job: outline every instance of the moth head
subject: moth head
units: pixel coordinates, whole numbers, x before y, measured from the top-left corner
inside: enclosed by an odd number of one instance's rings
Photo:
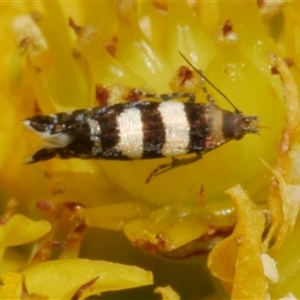
[[[41,138],[42,145],[42,149],[38,150],[33,156],[26,158],[26,163],[30,163],[49,159],[55,156],[55,149],[67,147],[70,143],[72,139],[71,139],[70,135],[65,132],[65,125],[63,122],[59,122],[58,115],[39,115],[23,120],[23,124]]]
[[[47,135],[51,135],[53,131],[53,130],[57,124],[57,116],[55,115],[39,115],[26,119],[22,121],[25,126],[29,129],[33,131],[37,134],[42,136]]]

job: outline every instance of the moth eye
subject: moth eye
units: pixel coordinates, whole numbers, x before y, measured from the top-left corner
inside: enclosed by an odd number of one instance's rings
[[[46,131],[48,127],[48,125],[42,124],[38,122],[31,122],[30,125],[33,129],[37,131],[42,132]]]
[[[65,126],[63,125],[58,124],[55,126],[54,133],[55,133],[59,132],[65,129]]]

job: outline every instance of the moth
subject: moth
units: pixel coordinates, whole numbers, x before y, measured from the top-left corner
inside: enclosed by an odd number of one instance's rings
[[[157,166],[146,179],[146,184],[155,177],[174,168],[196,162],[206,153],[213,150],[231,140],[239,140],[247,134],[259,133],[257,116],[248,116],[239,111],[225,95],[208,80],[201,70],[197,69],[180,53],[183,58],[200,76],[203,90],[209,103],[196,103],[194,93],[149,94],[135,89],[134,93],[153,100],[120,103],[108,106],[91,108],[47,115],[37,115],[23,120],[24,125],[39,135],[44,142],[43,147],[28,158],[27,163],[34,163],[58,157],[65,159],[71,158],[121,160],[171,158],[171,162]],[[210,84],[216,90],[235,108],[233,112],[220,108],[206,89],[206,83]],[[190,153],[189,157],[179,157]],[[184,102],[177,99],[187,98]]]

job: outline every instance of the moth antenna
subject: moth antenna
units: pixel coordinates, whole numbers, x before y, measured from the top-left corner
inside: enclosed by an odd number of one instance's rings
[[[189,65],[203,78],[204,78],[206,82],[214,88],[219,94],[223,96],[224,99],[226,99],[228,103],[232,106],[237,113],[241,113],[242,112],[238,109],[237,108],[223,92],[219,89],[204,75],[202,71],[196,68],[179,50],[179,53],[182,57],[188,64]]]

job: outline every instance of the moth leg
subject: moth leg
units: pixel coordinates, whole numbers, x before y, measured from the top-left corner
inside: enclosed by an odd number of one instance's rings
[[[148,184],[153,178],[158,176],[177,167],[178,167],[190,164],[199,160],[202,156],[200,152],[199,152],[195,154],[197,155],[196,156],[189,158],[179,159],[172,157],[172,161],[169,163],[159,165],[159,166],[152,171],[146,180],[146,182],[144,183]]]
[[[181,98],[185,98],[189,99],[186,101],[190,103],[195,103],[195,95],[192,93],[178,92],[174,93],[162,94],[155,94],[147,93],[137,89],[134,89],[133,92],[137,94],[141,95],[146,98],[155,98],[164,101],[172,100]]]
[[[216,105],[214,98],[210,95],[206,87],[206,81],[205,77],[201,76],[200,75],[201,85],[202,89],[206,97],[206,98],[211,104]],[[199,73],[203,75],[204,75],[204,72],[200,69],[198,69]]]

